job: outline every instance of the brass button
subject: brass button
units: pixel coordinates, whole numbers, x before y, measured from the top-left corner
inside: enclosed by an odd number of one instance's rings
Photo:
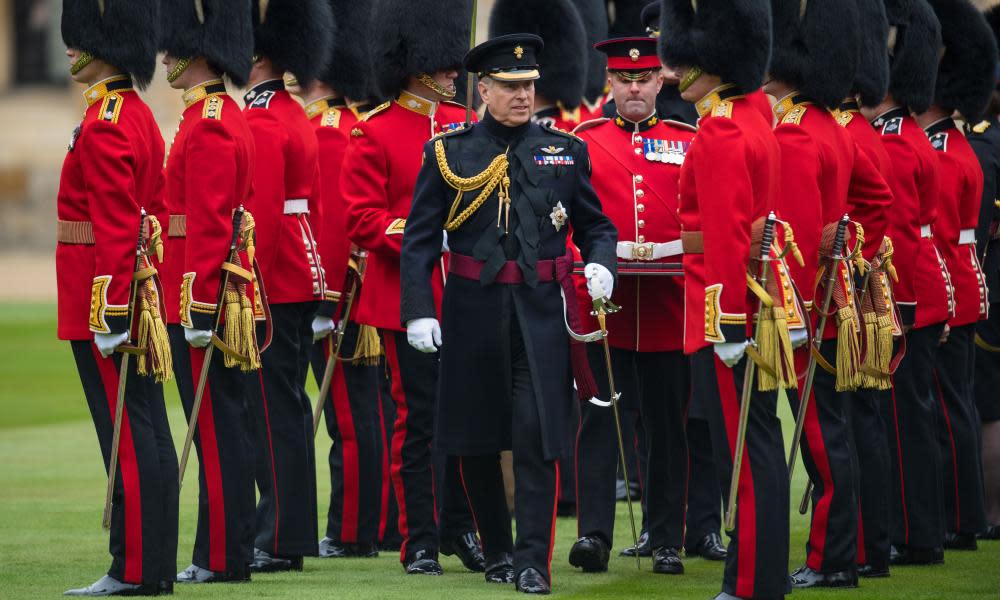
[[[639,189],[637,191],[636,189],[635,196],[638,198],[643,198],[645,194],[644,191],[645,190]]]
[[[645,241],[645,239],[643,235],[639,235],[637,238],[637,242],[640,243],[644,243]]]
[[[636,155],[642,155],[642,153],[643,153],[641,148],[635,148],[634,151]]]
[[[645,208],[644,204],[637,204],[636,207],[637,212],[641,213],[644,212]]]
[[[641,174],[639,175],[635,175],[634,177],[634,181],[637,183],[642,183],[644,179],[642,175]]]
[[[645,226],[645,221],[641,219],[639,221],[638,219],[637,226],[640,228],[644,228]]]
[[[635,135],[633,138],[634,143],[638,143],[637,144],[642,142],[642,137],[638,135]]]

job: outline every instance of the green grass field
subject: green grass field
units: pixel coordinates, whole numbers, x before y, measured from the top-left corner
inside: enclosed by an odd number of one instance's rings
[[[100,525],[105,479],[96,441],[68,345],[55,339],[54,306],[0,305],[0,562],[0,599],[55,597],[67,588],[85,585],[97,579],[108,567],[107,538]],[[480,574],[466,573],[455,558],[443,558],[446,574],[440,578],[405,576],[394,553],[384,553],[380,558],[369,560],[307,560],[304,573],[255,576],[252,584],[203,586],[179,589],[176,595],[194,598],[315,598],[424,600],[442,598],[469,599],[513,597],[513,589],[485,585]],[[576,534],[574,519],[560,519],[553,567],[555,592],[563,598],[600,599],[650,598],[707,599],[718,593],[722,565],[692,558],[686,561],[687,574],[678,578],[651,574],[648,560],[637,573],[634,561],[613,557],[608,574],[584,575],[569,567],[566,556]],[[890,579],[863,581],[860,589],[835,592],[797,591],[796,598],[830,598],[901,599],[1000,598],[1000,542],[986,542],[977,553],[948,553],[945,566],[926,568],[896,568]],[[194,534],[197,485],[189,482],[182,491],[179,567],[189,565]],[[791,569],[802,564],[808,520],[793,511]],[[167,401],[177,444],[183,440],[183,419],[173,384],[167,384]],[[324,460],[319,467],[320,513],[325,517],[329,481]],[[627,546],[627,517],[621,505],[615,547]],[[804,484],[801,468],[792,496],[796,504]],[[324,456],[330,441],[322,434],[318,441],[317,455]],[[787,427],[791,421],[786,412],[783,417]]]

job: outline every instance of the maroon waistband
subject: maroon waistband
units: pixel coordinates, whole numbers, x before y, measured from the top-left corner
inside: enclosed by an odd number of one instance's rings
[[[484,262],[471,257],[451,252],[449,259],[449,272],[463,278],[478,281],[485,264]],[[516,261],[507,261],[500,270],[495,278],[493,283],[506,284],[518,284],[524,282],[524,276]],[[536,266],[539,282],[557,281],[556,264],[559,259],[547,259],[537,261]]]

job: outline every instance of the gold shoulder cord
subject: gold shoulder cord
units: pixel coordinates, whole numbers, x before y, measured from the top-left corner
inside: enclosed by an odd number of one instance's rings
[[[448,185],[458,191],[450,209],[444,228],[448,233],[457,230],[465,221],[479,210],[494,190],[499,186],[499,195],[500,209],[509,211],[509,193],[510,179],[507,172],[509,164],[506,154],[497,155],[484,171],[472,177],[466,178],[460,177],[451,170],[447,162],[443,141],[438,139],[434,146],[437,163],[443,178]],[[481,187],[482,190],[472,203],[456,216],[457,211],[465,192],[473,191]],[[498,223],[500,217],[498,211]]]

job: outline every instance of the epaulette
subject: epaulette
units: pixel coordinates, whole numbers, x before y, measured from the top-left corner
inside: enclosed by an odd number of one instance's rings
[[[335,107],[331,107],[324,112],[320,123],[321,127],[332,128],[338,128],[340,123],[341,115],[341,110]]]
[[[661,123],[670,125],[679,128],[687,130],[694,132],[697,132],[697,127],[685,122],[668,119],[662,119]]]
[[[256,95],[250,104],[250,108],[269,108],[270,101],[272,100],[275,95],[275,91],[263,91]]]
[[[979,134],[983,134],[991,127],[992,123],[990,120],[984,120],[970,128],[972,133]]]
[[[945,152],[947,151],[947,145],[949,133],[947,132],[941,132],[929,137],[929,140],[933,148],[938,151]]]
[[[210,96],[205,102],[203,107],[202,118],[206,119],[221,120],[224,103],[218,96]]]
[[[715,105],[711,112],[711,116],[714,117],[731,118],[732,116],[734,106],[732,102],[728,100],[724,100]]]
[[[362,117],[362,121],[368,121],[373,117],[383,112],[389,108],[393,104],[389,101],[386,101],[369,111]]]
[[[882,127],[881,131],[882,135],[901,135],[901,131],[903,122],[903,118],[901,116],[886,120]]]
[[[802,119],[807,111],[808,106],[804,104],[796,104],[782,119],[780,124],[789,124],[800,125]]]
[[[610,121],[612,119],[605,117],[601,117],[582,122],[574,129],[572,133],[576,135],[590,129],[598,126],[602,124]]]
[[[545,124],[540,124],[541,128],[546,131],[572,140],[582,141],[580,138],[572,133],[559,128],[553,125]]]
[[[835,115],[837,121],[839,125],[843,127],[847,127],[854,119],[855,113],[851,111],[840,111]]]
[[[121,112],[125,100],[123,96],[112,93],[105,96],[102,102],[98,116],[99,120],[112,123],[117,125]]]

